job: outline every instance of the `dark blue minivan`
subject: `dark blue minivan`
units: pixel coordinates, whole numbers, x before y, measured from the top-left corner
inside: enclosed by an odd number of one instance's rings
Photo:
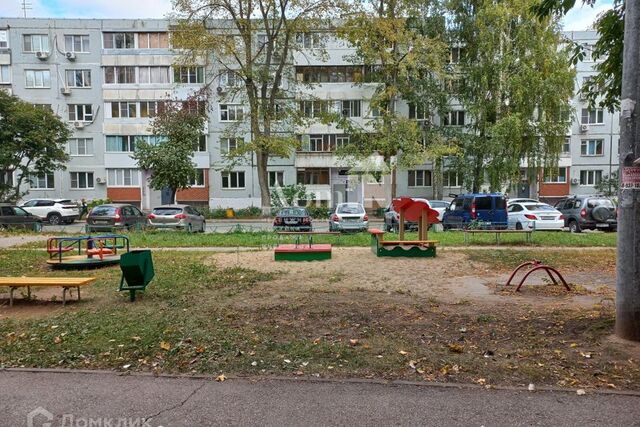
[[[506,197],[500,193],[472,193],[468,194],[462,194],[455,197],[450,206],[444,213],[442,222],[445,230],[456,228],[467,228],[473,223],[477,224],[477,228],[500,229],[506,229],[508,224],[507,205]]]

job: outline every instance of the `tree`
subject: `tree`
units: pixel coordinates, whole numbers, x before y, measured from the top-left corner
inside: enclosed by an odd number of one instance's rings
[[[600,182],[594,186],[595,190],[600,193],[608,197],[613,197],[618,194],[619,186],[619,175],[618,171],[613,171],[610,176],[606,175],[602,178]]]
[[[203,129],[207,118],[204,101],[195,96],[183,102],[173,101],[166,101],[160,104],[158,115],[152,120],[151,127],[153,134],[162,138],[158,143],[149,143],[143,140],[138,140],[132,158],[136,160],[141,169],[151,171],[150,186],[153,190],[171,189],[171,199],[174,203],[177,190],[189,188],[196,176],[196,170],[192,158],[195,147],[203,133]]]
[[[70,131],[62,120],[49,109],[39,108],[8,94],[0,89],[0,175],[0,200],[7,201],[15,201],[25,194],[20,189],[23,183],[28,182],[32,176],[48,174],[58,169],[64,169],[68,158],[66,151],[66,144]]]
[[[391,197],[396,198],[396,171],[398,167],[407,168],[426,161],[425,144],[425,135],[432,131],[431,120],[434,115],[446,102],[443,89],[444,61],[447,44],[443,41],[444,21],[435,11],[439,5],[436,1],[384,0],[371,0],[362,10],[352,13],[339,29],[338,34],[354,46],[356,51],[349,60],[353,63],[365,65],[364,85],[375,87],[370,103],[371,114],[378,116],[360,128],[351,120],[341,119],[338,125],[352,135],[352,142],[342,151],[342,155],[365,159],[374,154],[380,155],[384,160],[386,167],[391,173]],[[410,103],[414,111],[422,111],[426,119],[421,127],[414,118],[408,118],[398,114],[397,107],[401,98]]]
[[[215,72],[210,85],[223,76],[228,85],[222,99],[237,103],[248,103],[249,109],[248,114],[234,112],[237,123],[229,126],[229,133],[239,136],[249,133],[250,139],[232,153],[239,158],[248,154],[255,155],[262,207],[267,210],[271,204],[267,168],[269,159],[273,157],[288,157],[299,144],[294,132],[299,117],[294,99],[296,82],[290,66],[292,54],[301,48],[298,38],[310,29],[326,23],[325,19],[338,14],[338,0],[174,0],[174,8],[178,14],[179,21],[172,35],[173,45],[184,53],[186,61],[196,61],[203,58],[211,61]],[[239,85],[229,84],[230,80]]]
[[[298,200],[315,200],[315,194],[307,192],[306,186],[299,184],[273,188],[271,191],[271,197],[274,207],[283,207],[294,206]]]
[[[460,98],[465,111],[466,135],[461,136],[462,155],[458,157],[458,169],[464,172],[465,185],[477,193],[488,179],[489,188],[494,191],[502,190],[505,184],[521,176],[521,161],[526,160],[530,177],[536,177],[543,167],[551,168],[556,164],[570,119],[570,100],[573,94],[574,76],[566,52],[559,48],[561,41],[557,20],[550,17],[538,22],[531,11],[532,0],[517,0],[502,2],[475,0],[454,0],[452,12],[455,16],[454,35],[462,49],[459,67],[464,78]]]

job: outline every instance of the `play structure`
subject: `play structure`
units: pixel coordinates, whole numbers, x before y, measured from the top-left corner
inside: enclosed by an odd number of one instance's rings
[[[552,267],[542,263],[540,260],[531,260],[533,261],[528,261],[521,264],[514,270],[505,285],[505,286],[509,286],[516,275],[520,270],[526,267],[531,267],[525,274],[518,285],[515,290],[516,292],[520,290],[526,280],[530,275],[536,271],[541,270],[545,271],[548,275],[554,284],[554,285],[558,285],[558,282],[554,276],[554,273],[568,292],[572,290],[558,270]]]
[[[46,263],[55,268],[95,268],[107,265],[117,264],[120,260],[121,253],[125,253],[129,252],[129,240],[126,236],[114,234],[92,236],[54,237],[47,240],[47,250],[49,257]]]
[[[119,291],[129,291],[131,303],[136,300],[136,291],[144,291],[155,275],[152,258],[150,250],[136,250],[123,254],[120,258],[120,266],[122,273],[119,289]]]
[[[437,241],[428,239],[428,229],[430,224],[439,223],[438,216],[438,212],[430,208],[425,202],[406,197],[393,199],[393,207],[395,211],[399,213],[399,240],[384,240],[384,231],[377,229],[370,229],[371,237],[371,245],[373,253],[380,257],[384,256],[393,257],[436,257],[436,251]],[[418,240],[405,240],[405,221],[418,222]]]
[[[330,235],[338,235],[341,233],[335,232],[278,232],[277,235],[291,235],[295,236],[295,243],[291,244],[278,244],[274,251],[274,257],[276,261],[315,261],[331,259],[332,253],[332,248],[331,244],[313,244],[313,236],[321,234]],[[306,236],[309,240],[305,243],[301,242],[301,236]]]

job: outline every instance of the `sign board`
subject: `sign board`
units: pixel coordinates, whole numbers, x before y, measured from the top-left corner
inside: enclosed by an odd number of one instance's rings
[[[636,166],[632,167],[622,167],[621,184],[621,189],[635,189],[640,190],[640,166]]]

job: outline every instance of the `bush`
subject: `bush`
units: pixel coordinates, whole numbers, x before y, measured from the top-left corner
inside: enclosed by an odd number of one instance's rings
[[[260,218],[262,215],[262,211],[259,207],[251,206],[251,207],[239,209],[236,211],[234,211],[235,217],[240,218],[246,219],[247,218]]]
[[[108,198],[104,199],[94,199],[87,202],[87,208],[90,210],[95,207],[100,205],[113,203],[112,202],[112,200]]]
[[[324,206],[307,206],[306,208],[310,215],[313,219],[328,219],[329,217],[329,208]]]

